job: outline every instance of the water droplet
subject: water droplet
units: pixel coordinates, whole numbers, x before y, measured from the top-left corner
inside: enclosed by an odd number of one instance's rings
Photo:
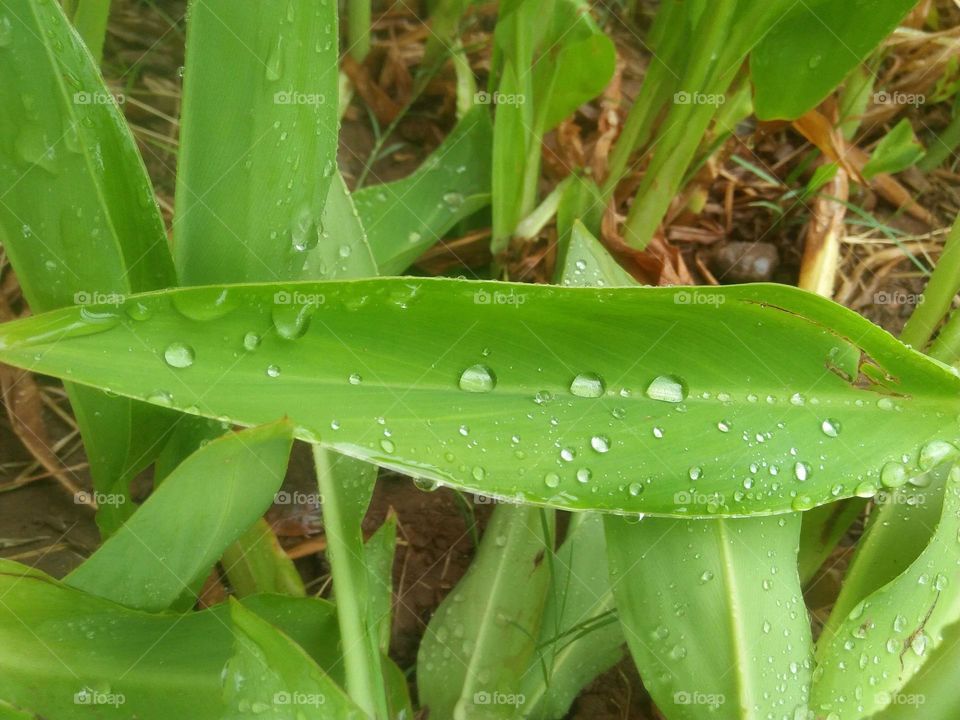
[[[132,319],[138,322],[147,321],[152,315],[152,309],[146,304],[139,302],[133,302],[126,307],[126,314]]]
[[[260,335],[254,332],[249,332],[244,335],[243,342],[244,348],[249,351],[257,350],[261,343],[261,339]]]
[[[927,644],[927,639],[924,633],[920,632],[915,635],[911,641],[910,646],[914,653],[918,656],[923,656],[925,652]]]
[[[380,440],[380,446],[383,451],[389,453],[393,453],[395,450],[395,446],[394,442],[389,439],[385,438]]]
[[[874,497],[877,493],[877,488],[873,483],[866,481],[857,485],[854,491],[855,495],[862,498],[869,498]]]
[[[646,389],[646,395],[653,400],[674,403],[682,402],[688,396],[688,390],[686,384],[681,378],[671,375],[662,375],[655,378]]]
[[[934,440],[923,446],[920,452],[918,464],[921,470],[928,470],[942,463],[957,454],[957,448],[950,443],[939,440]]]
[[[711,571],[707,570],[700,575],[700,582],[705,584],[714,578],[714,574]]]
[[[655,426],[652,430],[652,434],[653,434],[655,438],[659,439],[663,438],[664,434],[664,431],[660,428]]]
[[[570,462],[574,459],[576,454],[574,450],[570,448],[565,448],[561,450],[560,455],[561,459],[566,462]]]
[[[474,393],[483,393],[488,392],[494,389],[496,385],[496,377],[493,371],[485,365],[481,364],[477,364],[465,369],[462,374],[459,381],[459,386],[461,390]]]
[[[186,344],[181,342],[173,342],[168,346],[164,352],[164,360],[170,366],[176,368],[185,368],[189,367],[194,363],[195,355],[193,348]]]
[[[583,484],[588,483],[592,477],[592,472],[587,468],[582,468],[577,471],[576,476],[577,481]]]
[[[822,421],[821,426],[822,432],[829,437],[834,438],[838,437],[840,430],[840,422],[834,419],[828,418]]]
[[[280,375],[280,368],[276,365],[270,364],[266,369],[266,373],[268,377],[275,378]]]
[[[798,494],[793,500],[791,504],[792,509],[799,512],[813,508],[815,504],[813,499],[808,495],[802,494]]]
[[[276,304],[272,311],[272,320],[277,333],[282,338],[289,340],[294,340],[302,337],[308,330],[311,318],[316,311],[318,305],[313,302],[301,304]]]
[[[179,313],[188,319],[203,322],[219,319],[232,311],[237,307],[238,299],[226,289],[220,288],[190,288],[192,289],[175,292],[172,296],[173,305]]]
[[[544,477],[544,481],[547,487],[551,488],[555,488],[559,486],[560,482],[560,478],[558,474],[554,473],[549,473]]]
[[[169,392],[162,390],[157,390],[146,397],[147,402],[168,407],[172,405],[173,399]]]
[[[596,435],[591,438],[591,446],[597,453],[607,453],[610,449],[610,440],[606,436]]]
[[[349,384],[354,385],[360,385],[362,382],[362,376],[358,373],[352,373],[348,378]]]
[[[720,431],[725,433],[729,431],[731,427],[730,423],[725,420],[717,422],[717,426]]]
[[[688,475],[691,481],[695,481],[699,480],[702,476],[702,469],[698,466],[694,466],[689,468]]]
[[[806,462],[799,461],[794,464],[794,474],[797,480],[802,482],[807,480],[812,473],[810,466]]]
[[[634,497],[639,496],[643,491],[643,485],[640,483],[631,483],[628,488],[629,495]]]
[[[806,404],[806,400],[805,396],[800,393],[795,393],[789,398],[790,403],[796,406],[802,406]]]
[[[905,466],[896,462],[888,462],[882,467],[880,476],[881,482],[885,487],[892,488],[900,487],[906,483],[908,479],[908,474]]]
[[[605,386],[603,381],[598,375],[590,373],[581,373],[574,378],[570,386],[570,392],[575,396],[587,398],[597,398],[602,396],[605,390]]]
[[[443,195],[443,201],[450,210],[457,210],[463,205],[464,199],[463,195],[458,192],[448,192]]]

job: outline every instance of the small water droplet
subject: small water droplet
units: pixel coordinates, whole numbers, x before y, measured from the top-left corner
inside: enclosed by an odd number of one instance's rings
[[[691,466],[688,471],[688,475],[691,481],[695,481],[699,480],[702,476],[702,468],[698,466]]]
[[[662,375],[655,378],[649,385],[646,390],[646,395],[653,400],[674,403],[682,402],[688,396],[688,390],[686,384],[681,378],[671,375]]]
[[[558,474],[554,473],[548,473],[544,478],[545,485],[550,488],[555,488],[559,486],[560,482],[560,478]]]
[[[349,384],[354,385],[360,385],[362,382],[362,376],[358,373],[352,373],[348,378]]]
[[[643,485],[640,483],[631,483],[628,488],[629,495],[633,497],[639,496],[643,491]]]
[[[834,438],[838,437],[840,430],[840,422],[831,418],[826,418],[821,423],[821,429],[823,433],[829,437]]]
[[[587,468],[582,468],[577,471],[576,476],[577,481],[583,484],[588,483],[592,477],[592,472]]]
[[[856,496],[863,498],[869,498],[873,497],[877,494],[878,488],[872,483],[868,481],[864,481],[856,486],[854,492]]]
[[[707,570],[700,575],[700,582],[705,584],[710,581],[714,578],[714,574],[711,571]]]
[[[389,453],[393,453],[395,450],[395,445],[393,441],[389,439],[385,438],[380,440],[380,446],[383,451]]]
[[[280,369],[277,365],[271,364],[266,369],[266,373],[268,377],[274,378],[279,377],[280,373]]]
[[[809,464],[799,461],[794,464],[794,474],[797,480],[802,482],[807,480],[812,473]]]
[[[607,453],[610,449],[610,440],[606,436],[600,435],[596,435],[591,438],[590,444],[593,450],[599,453]]]
[[[249,332],[244,335],[243,342],[244,348],[249,351],[257,350],[261,343],[261,336],[254,332]]]
[[[186,344],[181,342],[173,342],[168,346],[164,352],[164,360],[169,366],[180,369],[189,367],[194,363],[195,355],[193,348]]]
[[[885,487],[892,488],[900,487],[906,483],[908,479],[908,474],[905,466],[896,462],[888,462],[882,467],[880,476],[881,482]]]

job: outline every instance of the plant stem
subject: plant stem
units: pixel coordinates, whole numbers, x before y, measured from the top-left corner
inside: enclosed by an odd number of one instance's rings
[[[938,325],[950,309],[951,304],[960,287],[960,217],[951,228],[940,258],[923,293],[922,299],[907,322],[901,335],[901,340],[919,350],[923,349],[929,341]]]
[[[371,0],[348,0],[348,34],[349,52],[358,62],[362,62],[368,54],[371,46],[370,35],[372,13],[371,8]]]
[[[86,45],[89,51],[99,66],[102,59],[103,48],[110,8],[110,0],[76,0],[76,10],[72,17],[76,29]]]

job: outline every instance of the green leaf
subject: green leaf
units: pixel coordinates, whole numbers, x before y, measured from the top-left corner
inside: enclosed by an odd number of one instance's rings
[[[475,557],[464,577],[436,611],[421,642],[416,663],[420,702],[436,717],[515,718],[526,704],[520,686],[533,658],[550,576],[544,553],[551,552],[552,520],[546,523],[538,507],[498,505],[491,517]]]
[[[187,41],[176,210],[175,243],[176,258],[183,283],[297,278],[310,249],[316,246],[324,230],[321,216],[336,167],[337,127],[337,7],[308,0],[273,0],[240,4],[227,0],[192,0]],[[238,120],[224,127],[224,111],[234,111]]]
[[[366,232],[381,275],[396,275],[402,273],[423,252],[442,238],[457,223],[490,203],[492,125],[486,107],[475,107],[463,117],[451,133],[414,173],[398,181],[367,187],[354,193],[353,199]]]
[[[811,677],[811,633],[796,568],[800,515],[777,518],[750,518],[695,522],[650,518],[634,521],[611,517],[605,519],[612,586],[628,643],[648,690],[662,712],[672,720],[699,720],[713,713],[730,718],[798,717],[806,707]]]
[[[567,288],[441,279],[397,279],[180,289],[131,298],[148,311],[145,320],[131,318],[125,308],[64,309],[0,326],[0,361],[197,414],[251,426],[289,415],[297,436],[357,458],[490,495],[514,497],[565,508],[708,517],[802,510],[856,494],[871,494],[885,481],[918,474],[956,452],[959,378],[944,366],[908,348],[861,317],[817,296],[784,286],[756,285],[710,289],[652,288]],[[171,368],[164,355],[179,342],[194,351],[188,367]],[[370,432],[379,416],[391,436]],[[558,444],[576,459],[559,465]],[[576,481],[578,469],[592,471],[587,485]],[[616,341],[596,341],[615,329]],[[698,443],[683,442],[693,432]]]
[[[817,647],[817,671],[812,693],[812,706],[824,713],[835,713],[840,719],[868,717],[888,706],[938,647],[942,647],[945,632],[960,619],[960,587],[955,570],[960,561],[960,467],[950,471],[944,492],[940,522],[926,548],[904,572],[857,604],[848,614],[834,634],[822,638]],[[867,684],[864,675],[872,679]]]
[[[56,3],[17,0],[5,4],[1,23],[5,46],[0,51],[0,135],[8,140],[0,146],[0,240],[16,272],[21,289],[34,312],[100,301],[173,284],[173,269],[163,226],[147,176],[126,122],[87,51]],[[170,419],[154,409],[69,384],[67,388],[86,446],[96,491],[110,497],[102,506],[97,519],[104,534],[114,531],[133,510],[128,488],[131,478],[151,461]]]
[[[368,572],[367,584],[369,597],[369,628],[375,632],[381,653],[388,653],[392,627],[391,619],[392,609],[392,577],[396,546],[397,519],[392,514],[364,545],[364,563]]]
[[[897,25],[916,4],[913,0],[888,0],[884,2],[849,2],[842,0],[810,0],[794,4],[762,38],[751,56],[751,72],[756,91],[755,104],[757,117],[764,120],[797,118],[820,103]]]
[[[851,498],[835,503],[823,505],[803,514],[798,561],[801,584],[805,586],[811,580],[864,509],[868,500],[860,498]]]
[[[621,659],[624,653],[624,636],[618,621],[608,574],[602,516],[595,513],[576,513],[571,517],[565,539],[552,561],[552,572],[542,619],[536,654],[524,675],[522,688],[526,717],[540,719],[565,717],[573,701],[586,685]]]
[[[206,445],[178,466],[122,528],[66,579],[71,586],[133,608],[155,611],[167,608],[195,581],[210,569],[228,547],[268,509],[283,480],[292,438],[290,423],[282,422],[225,436]]]
[[[235,639],[234,653],[226,666],[224,674],[224,695],[227,706],[236,709],[227,714],[229,718],[268,713],[278,718],[297,717],[306,720],[345,720],[365,718],[364,714],[311,658],[303,649],[287,636],[237,602],[230,600],[230,613]]]
[[[252,526],[242,533],[236,541],[224,549],[222,556],[223,568],[237,597],[243,597],[258,593],[274,593],[292,596],[305,596],[305,586],[294,564],[280,545],[270,525],[264,519],[258,519]]]
[[[8,561],[0,561],[0,700],[44,716],[66,720],[91,717],[89,706],[75,703],[75,695],[85,690],[101,693],[102,710],[114,710],[105,696],[123,697],[123,703],[117,706],[124,716],[152,720],[224,717],[221,696],[223,667],[232,654],[233,639],[228,607],[224,604],[202,612],[179,615],[146,613],[129,609],[69,587],[33,569]],[[304,643],[316,647],[322,638],[320,660],[334,664],[339,660],[336,651],[337,630],[333,605],[319,599],[258,596],[243,601],[246,607]],[[326,645],[335,652],[323,656]]]
[[[925,150],[916,138],[910,121],[904,118],[888,133],[881,140],[863,169],[862,173],[865,179],[870,179],[881,173],[897,173],[914,165],[924,154]]]
[[[571,227],[570,239],[563,253],[564,259],[564,274],[560,281],[563,285],[582,286],[635,287],[638,283],[612,257],[579,220],[575,220]]]

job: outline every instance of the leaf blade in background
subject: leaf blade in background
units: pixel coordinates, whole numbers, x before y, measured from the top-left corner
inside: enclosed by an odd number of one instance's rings
[[[904,118],[889,132],[883,136],[862,171],[863,177],[868,180],[882,173],[894,174],[910,167],[920,160],[924,154],[924,149],[915,136],[911,123],[908,119]]]
[[[206,445],[178,466],[123,527],[66,579],[71,586],[136,609],[155,611],[166,609],[199,577],[206,574],[227,548],[268,509],[282,482],[292,440],[290,424],[283,422],[225,436]],[[171,524],[171,517],[178,517],[179,523]]]
[[[794,4],[762,39],[751,54],[751,72],[755,90],[756,115],[762,120],[783,119],[796,119],[821,102],[897,25],[916,4],[913,0],[892,0],[888,2],[847,3],[830,0]],[[806,63],[797,60],[806,57]]]
[[[0,70],[6,80],[0,85],[0,133],[14,141],[0,149],[0,184],[5,188],[0,205],[0,238],[29,305],[35,313],[72,304],[95,303],[128,294],[172,285],[174,274],[163,225],[146,171],[126,122],[93,61],[57,4],[18,0],[5,7],[11,41],[0,55]],[[86,447],[96,491],[110,497],[96,517],[104,535],[113,532],[132,511],[128,482],[152,460],[170,420],[154,408],[67,384],[67,388]]]
[[[955,452],[956,428],[941,418],[956,416],[958,378],[945,367],[909,349],[861,317],[819,297],[781,285],[752,285],[709,290],[666,288],[568,288],[454,280],[397,278],[341,282],[178,289],[130,299],[150,308],[150,318],[135,321],[122,312],[95,315],[72,307],[0,326],[0,357],[4,362],[102,387],[188,412],[255,426],[289,414],[300,437],[361,459],[480,492],[566,508],[709,517],[804,510],[845,497],[875,493],[887,479],[886,463],[903,464],[898,473],[909,476]],[[171,375],[165,351],[182,345],[192,349],[191,363]],[[558,465],[558,456],[536,450],[544,440],[565,447],[580,461]],[[607,328],[616,329],[616,344],[589,341]],[[376,417],[383,417],[391,438],[369,432]],[[679,444],[692,427],[700,434],[696,448]],[[581,467],[592,471],[587,486],[575,479]],[[505,430],[521,442],[495,442]],[[746,364],[753,368],[748,379],[734,369]]]
[[[193,0],[188,31],[176,203],[175,256],[183,283],[296,278],[308,252],[316,246],[322,233],[322,212],[336,167],[338,71],[336,7],[302,0],[234,4],[227,0]],[[223,108],[256,108],[224,133]],[[230,67],[231,82],[223,82],[224,67]],[[262,187],[277,188],[278,192],[263,192]]]
[[[605,519],[611,579],[622,626],[646,687],[662,712],[673,720],[697,720],[712,712],[732,718],[800,717],[807,705],[812,669],[812,640],[796,567],[801,516],[796,514],[783,517],[730,519],[703,522],[650,518],[632,522],[611,516]]]
[[[353,198],[381,275],[398,275],[408,268],[418,256],[441,239],[456,223],[490,204],[491,164],[489,150],[492,140],[492,126],[487,108],[478,105],[466,114],[443,142],[414,173],[403,179],[388,183],[366,187],[354,193]]]

